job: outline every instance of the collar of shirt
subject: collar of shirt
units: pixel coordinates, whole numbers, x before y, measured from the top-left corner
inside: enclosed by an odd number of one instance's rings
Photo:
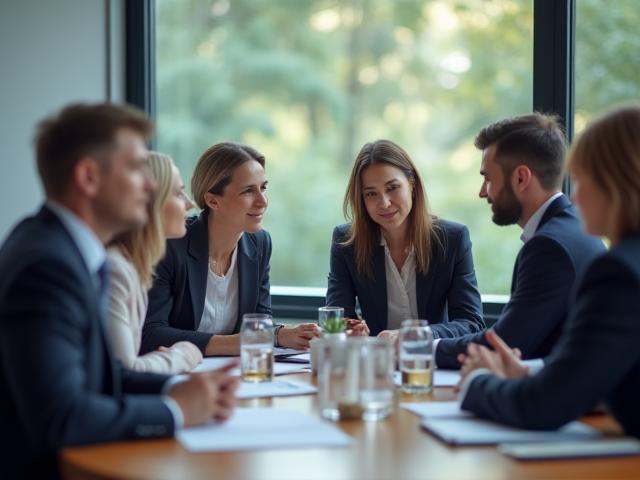
[[[410,265],[412,269],[415,266],[410,262],[414,262],[415,252],[413,248],[411,248],[400,271],[401,275],[405,272],[407,266]],[[389,248],[383,235],[380,235],[381,238],[380,245],[384,247],[385,252],[385,256],[389,258],[392,262]]]
[[[525,225],[521,234],[520,239],[525,243],[532,238],[535,233],[544,214],[549,206],[554,200],[563,195],[563,192],[558,192],[545,201],[536,211],[530,218]]]
[[[70,210],[58,203],[51,200],[47,200],[46,205],[61,221],[69,233],[79,250],[87,268],[92,275],[96,274],[107,258],[104,246],[92,230],[88,227],[86,223],[82,220]]]

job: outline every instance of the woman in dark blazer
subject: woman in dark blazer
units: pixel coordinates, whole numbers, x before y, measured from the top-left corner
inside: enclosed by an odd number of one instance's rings
[[[149,293],[149,305],[143,333],[141,353],[145,353],[184,340],[194,343],[206,355],[239,355],[239,330],[244,313],[271,313],[269,266],[272,246],[269,234],[260,227],[267,205],[264,157],[251,147],[226,142],[214,145],[204,152],[197,163],[191,183],[195,203],[203,210],[201,214],[188,220],[186,237],[168,241],[166,257],[158,265],[153,286]],[[276,327],[276,345],[294,348],[307,348],[310,339],[318,334],[315,324],[306,324],[295,327]]]
[[[519,427],[535,429],[554,429],[585,414],[603,400],[628,435],[640,437],[640,301],[640,104],[619,109],[599,119],[590,125],[576,142],[569,157],[569,168],[573,181],[573,199],[581,213],[585,228],[589,233],[606,237],[610,241],[611,249],[597,258],[589,265],[577,285],[566,328],[541,370],[534,373],[493,333],[486,336],[497,352],[476,345],[469,347],[469,355],[463,359],[462,408],[488,418]]]
[[[364,144],[354,164],[344,202],[344,213],[353,223],[336,227],[333,234],[326,305],[343,307],[353,329],[356,334],[380,334],[394,338],[402,320],[412,318],[428,319],[435,337],[451,337],[479,331],[484,328],[481,309],[481,299],[477,286],[468,231],[464,225],[435,218],[429,214],[428,203],[421,179],[408,154],[399,146],[387,139]],[[361,309],[362,321],[356,321],[356,298]]]

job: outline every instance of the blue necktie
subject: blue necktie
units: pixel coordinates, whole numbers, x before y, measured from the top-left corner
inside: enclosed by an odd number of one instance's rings
[[[108,308],[109,292],[109,267],[106,259],[101,265],[97,271],[98,277],[98,302],[99,310],[103,318],[106,319],[107,315]]]

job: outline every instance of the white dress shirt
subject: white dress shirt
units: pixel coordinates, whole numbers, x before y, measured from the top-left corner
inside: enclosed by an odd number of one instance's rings
[[[544,202],[529,219],[525,225],[523,229],[522,233],[520,237],[523,243],[525,243],[533,237],[538,227],[541,220],[549,206],[554,200],[563,195],[563,192],[557,192]]]
[[[220,276],[210,270],[208,271],[205,301],[203,312],[199,326],[197,331],[214,334],[232,334],[237,320],[238,312],[239,290],[237,267],[237,246],[232,253],[231,263],[226,275]]]
[[[381,236],[381,244],[384,248],[385,256],[386,285],[388,306],[387,321],[387,329],[399,329],[403,320],[418,319],[416,291],[416,266],[415,253],[412,249],[399,272],[392,258],[384,236]]]

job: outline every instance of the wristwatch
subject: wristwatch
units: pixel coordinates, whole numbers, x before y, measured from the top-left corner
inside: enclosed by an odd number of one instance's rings
[[[285,325],[283,324],[276,324],[274,328],[274,347],[283,347],[279,344],[278,339],[279,333],[281,329],[285,327]]]

